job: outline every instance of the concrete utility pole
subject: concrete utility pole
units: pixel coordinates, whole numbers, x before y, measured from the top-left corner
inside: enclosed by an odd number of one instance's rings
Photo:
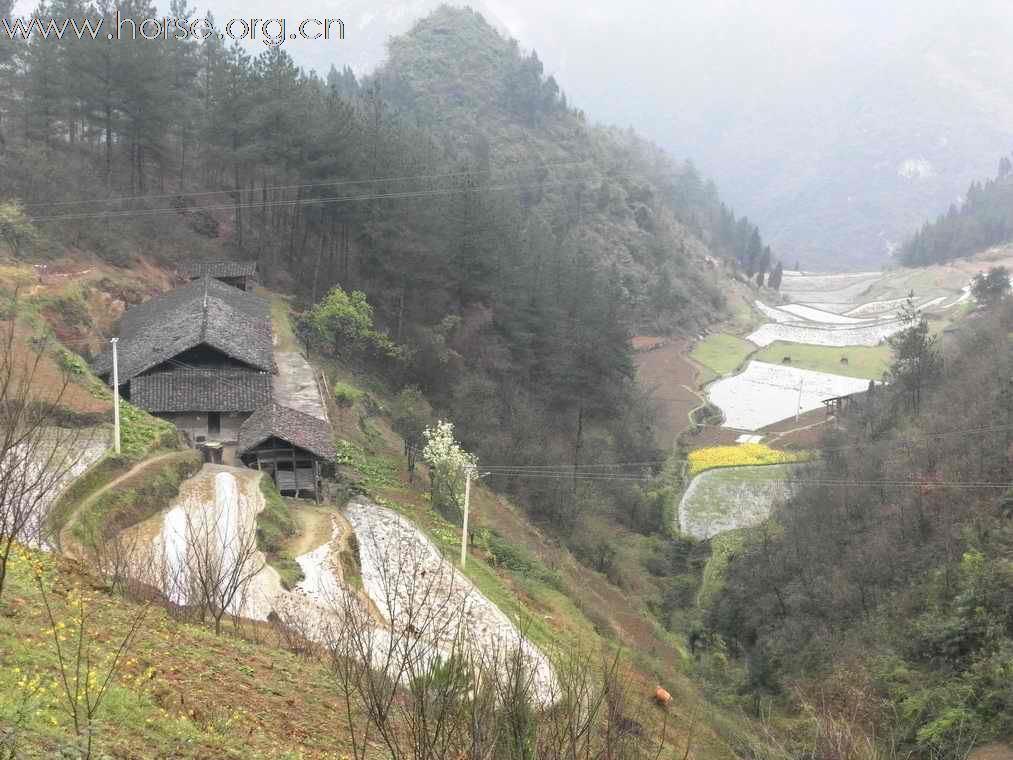
[[[118,338],[113,337],[110,341],[112,345],[113,375],[114,423],[114,451],[117,456],[121,453],[120,418],[120,404],[118,374],[118,359],[117,348]]]
[[[466,465],[464,469],[466,474],[465,495],[463,518],[463,524],[461,554],[461,568],[464,569],[466,565],[468,545],[468,529],[470,506],[470,498],[471,482],[475,469],[473,465]]]
[[[800,379],[798,395],[795,418],[795,422],[798,423],[799,419],[802,400],[802,396],[804,380],[804,377]]]

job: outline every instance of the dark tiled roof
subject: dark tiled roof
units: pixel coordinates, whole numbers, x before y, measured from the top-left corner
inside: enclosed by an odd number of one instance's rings
[[[151,412],[233,412],[252,411],[271,402],[271,376],[263,372],[231,369],[200,369],[192,370],[179,368],[169,371],[161,371],[135,377],[130,381],[130,397],[132,403]]]
[[[274,403],[255,411],[240,427],[238,443],[238,453],[243,454],[270,438],[275,437],[308,451],[323,459],[333,459],[336,455],[333,431],[325,421],[298,411]]]
[[[119,362],[119,378],[122,383],[194,347],[207,345],[234,359],[264,371],[273,371],[272,329],[269,303],[264,299],[209,277],[205,277],[127,310],[120,321]],[[93,362],[96,373],[102,376],[110,375],[112,367],[111,353],[106,351]]]
[[[195,262],[184,269],[183,274],[189,278],[194,279],[209,276],[213,278],[255,276],[257,268],[256,262],[246,261],[214,260]]]

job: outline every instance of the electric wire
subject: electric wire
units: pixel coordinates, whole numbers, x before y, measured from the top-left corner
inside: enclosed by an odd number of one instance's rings
[[[263,202],[245,202],[206,206],[164,207],[148,209],[119,210],[75,213],[49,216],[30,217],[28,221],[33,223],[155,216],[165,214],[180,214],[194,212],[227,211],[239,209],[260,209],[270,207],[320,206],[348,202],[361,202],[375,200],[400,200],[447,196],[469,192],[495,192],[542,187],[562,187],[579,184],[581,180],[546,180],[536,182],[478,186],[465,188],[450,188],[438,190],[417,190],[337,197],[288,199]]]
[[[262,193],[266,191],[295,190],[323,187],[331,187],[378,183],[458,178],[462,177],[486,175],[518,168],[529,171],[538,171],[543,169],[570,166],[578,166],[592,163],[591,159],[552,162],[524,167],[507,165],[466,171],[382,177],[350,180],[339,180],[311,183],[226,189],[194,192],[181,191],[169,193],[58,201],[40,201],[24,205],[25,209],[40,206],[52,207],[91,204],[108,204],[132,201],[146,201],[181,197],[192,198],[241,193]]]

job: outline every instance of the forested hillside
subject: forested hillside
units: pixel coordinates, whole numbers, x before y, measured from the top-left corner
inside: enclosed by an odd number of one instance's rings
[[[767,524],[742,534],[736,547],[724,554],[724,576],[703,604],[704,631],[710,636],[707,658],[720,658],[728,650],[745,666],[745,682],[758,703],[786,698],[807,703],[821,722],[838,728],[838,757],[860,757],[873,735],[884,757],[963,758],[974,747],[1013,736],[1013,697],[1009,677],[1013,639],[1010,590],[1013,577],[1010,478],[1013,409],[1011,330],[1013,326],[1013,302],[1006,300],[979,310],[944,347],[931,337],[927,322],[918,319],[891,341],[895,350],[889,385],[870,392],[846,419],[823,438],[821,459],[797,476],[790,497]]]
[[[348,69],[322,77],[299,70],[280,47],[253,58],[216,42],[60,43],[37,39],[17,48],[4,47],[4,77],[14,84],[1,92],[4,171],[0,179],[5,236],[14,256],[35,262],[66,255],[92,256],[128,269],[142,258],[166,266],[209,254],[256,260],[268,285],[294,293],[306,308],[339,285],[343,290],[329,305],[341,312],[344,292],[363,291],[376,325],[395,347],[376,360],[393,389],[418,386],[442,415],[455,419],[465,444],[491,465],[659,460],[651,430],[654,410],[634,384],[630,340],[634,330],[694,333],[723,314],[726,263],[741,262],[748,272],[774,264],[754,225],[733,215],[691,165],[678,164],[630,131],[593,126],[570,103],[534,53],[524,53],[472,11],[443,8],[390,44],[390,61],[362,83]],[[574,526],[579,504],[594,504],[640,531],[661,528],[661,505],[618,482],[591,491],[575,481],[511,478],[501,484],[523,498],[535,516],[565,529]],[[122,15],[158,15],[144,2],[120,8]],[[54,5],[39,12],[61,14],[71,9]],[[175,3],[174,16],[189,10]]]
[[[1000,160],[996,178],[972,183],[960,205],[951,205],[947,213],[939,216],[934,222],[928,222],[904,244],[899,253],[901,261],[908,266],[923,266],[972,255],[993,246],[1010,242],[1013,238],[1013,161],[1004,155]]]

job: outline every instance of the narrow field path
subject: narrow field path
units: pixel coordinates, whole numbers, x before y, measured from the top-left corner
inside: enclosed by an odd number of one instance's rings
[[[329,509],[325,507],[317,505],[304,504],[292,499],[286,499],[290,509],[300,524],[300,532],[287,544],[286,549],[291,556],[297,557],[311,552],[331,540],[332,531],[331,518],[334,513],[333,508]]]
[[[81,502],[69,516],[57,539],[57,544],[63,554],[74,559],[81,560],[85,557],[84,547],[73,536],[72,530],[75,525],[80,514],[99,497],[136,475],[151,467],[171,459],[186,456],[188,452],[171,451],[137,463],[127,471],[101,487]]]
[[[286,549],[290,556],[294,557],[303,570],[305,578],[295,586],[294,592],[304,594],[316,601],[331,605],[335,603],[335,588],[342,588],[348,593],[355,594],[379,627],[389,627],[388,622],[370,597],[347,581],[341,557],[347,552],[352,552],[351,539],[354,534],[353,528],[345,516],[332,505],[320,505],[300,503],[295,500],[287,500],[291,510],[301,526],[300,533],[287,544]]]
[[[692,343],[684,339],[675,339],[654,350],[640,351],[635,356],[638,382],[658,404],[656,423],[658,445],[667,450],[681,433],[690,426],[690,412],[705,401],[695,389],[699,368],[688,358]]]

